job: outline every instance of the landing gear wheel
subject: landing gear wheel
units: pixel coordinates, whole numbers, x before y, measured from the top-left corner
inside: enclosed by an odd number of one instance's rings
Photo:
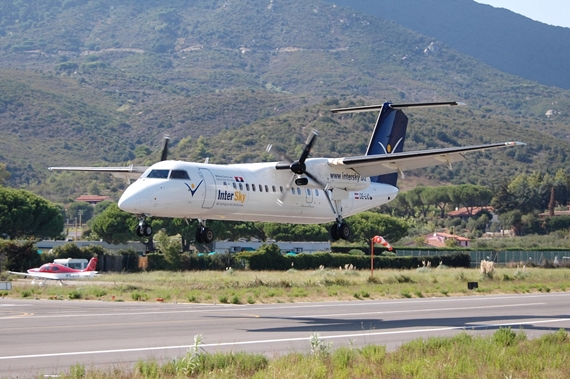
[[[338,231],[339,237],[345,240],[347,240],[350,238],[351,232],[350,228],[348,224],[344,222],[343,222],[338,225]]]
[[[202,235],[201,230],[202,232],[202,228],[198,228],[196,231],[195,238],[197,243],[204,243],[203,238],[202,240]]]
[[[204,243],[208,243],[212,242],[214,238],[214,234],[212,230],[206,227],[205,227],[203,228],[202,229],[202,241],[203,239]]]
[[[340,238],[338,224],[334,223],[336,224],[333,224],[330,231],[331,233],[331,237],[333,241],[338,241]]]
[[[348,224],[344,222],[339,222],[341,223],[336,223],[332,225],[331,230],[331,238],[335,241],[339,240],[340,239],[348,240],[350,238],[351,232],[350,228]]]
[[[206,227],[202,226],[196,230],[196,241],[199,243],[209,243],[213,241],[214,237],[214,232],[210,229]]]
[[[146,224],[139,224],[136,228],[136,232],[137,236],[142,237],[148,237],[152,235],[152,229],[150,225]]]

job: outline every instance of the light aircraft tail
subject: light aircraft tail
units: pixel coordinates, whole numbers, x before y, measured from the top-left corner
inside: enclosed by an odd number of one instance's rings
[[[408,120],[407,116],[402,111],[403,108],[425,107],[437,107],[457,105],[463,104],[456,102],[423,103],[407,104],[394,104],[387,102],[381,105],[366,106],[360,107],[336,109],[331,112],[336,113],[356,113],[363,112],[380,111],[379,115],[366,152],[366,156],[373,155],[385,155],[402,152],[403,150]],[[389,184],[396,187],[398,177],[398,173],[392,173],[369,178],[372,182]]]
[[[92,258],[91,258],[89,262],[87,267],[83,270],[81,271],[84,272],[91,271],[95,271],[97,266],[98,258],[94,257]]]

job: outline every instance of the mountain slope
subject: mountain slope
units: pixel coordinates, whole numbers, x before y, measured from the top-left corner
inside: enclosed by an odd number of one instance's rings
[[[356,10],[387,20],[392,20],[405,27],[436,39],[465,54],[469,55],[502,71],[547,85],[570,89],[570,77],[567,69],[570,65],[570,28],[557,27],[541,23],[502,8],[496,8],[470,0],[402,0],[398,1],[380,0],[325,0],[339,5],[348,6]]]
[[[503,176],[520,170],[563,167],[569,149],[570,115],[562,111],[570,106],[569,91],[530,82],[499,71],[462,54],[431,37],[424,36],[385,20],[318,0],[158,1],[65,0],[6,1],[0,4],[0,124],[0,159],[12,173],[10,185],[33,187],[35,191],[62,199],[89,188],[96,191],[96,178],[85,176],[89,186],[69,182],[69,177],[46,172],[45,167],[53,165],[102,165],[132,163],[151,164],[157,157],[162,134],[169,134],[173,141],[173,157],[229,163],[271,158],[263,154],[265,144],[278,142],[294,153],[312,126],[323,131],[315,155],[361,155],[374,122],[374,115],[335,119],[327,111],[336,104],[457,100],[466,102],[469,107],[454,113],[426,112],[410,113],[414,123],[406,149],[516,140],[530,143],[523,153],[504,157]],[[481,164],[470,174],[460,167],[457,175],[442,168],[424,172],[432,181],[487,180],[501,173]],[[122,186],[104,181],[99,189]]]

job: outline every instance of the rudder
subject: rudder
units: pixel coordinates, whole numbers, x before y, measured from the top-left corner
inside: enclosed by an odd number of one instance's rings
[[[91,258],[88,264],[88,266],[82,271],[95,271],[97,265],[98,259],[99,258],[94,257],[92,258]]]

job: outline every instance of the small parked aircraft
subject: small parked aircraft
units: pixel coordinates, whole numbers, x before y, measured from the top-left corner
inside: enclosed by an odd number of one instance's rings
[[[96,268],[98,260],[96,257],[90,259],[87,267],[83,270],[73,269],[61,264],[51,263],[47,263],[38,268],[32,268],[27,270],[27,273],[8,271],[11,274],[33,277],[32,285],[38,282],[41,286],[48,280],[55,280],[59,281],[60,285],[64,284],[63,280],[81,279],[94,277],[97,273]]]
[[[451,168],[452,163],[464,160],[464,153],[525,144],[518,142],[511,142],[404,152],[403,148],[408,120],[401,109],[420,107],[439,107],[460,105],[456,102],[409,104],[393,104],[388,102],[381,105],[334,109],[332,113],[380,112],[365,155],[339,158],[308,158],[317,136],[316,130],[310,134],[299,159],[294,160],[268,146],[268,150],[278,156],[279,162],[222,165],[168,160],[168,138],[166,138],[160,162],[148,167],[51,167],[50,170],[110,172],[115,175],[137,180],[126,189],[118,203],[120,209],[138,215],[139,221],[136,231],[139,236],[150,236],[153,230],[146,221],[146,217],[197,219],[200,225],[196,233],[197,243],[210,243],[214,238],[214,232],[206,226],[206,220],[256,221],[301,224],[314,224],[334,221],[331,231],[332,240],[348,239],[352,231],[343,218],[384,204],[394,199],[398,193],[396,182],[408,170],[444,164]]]

